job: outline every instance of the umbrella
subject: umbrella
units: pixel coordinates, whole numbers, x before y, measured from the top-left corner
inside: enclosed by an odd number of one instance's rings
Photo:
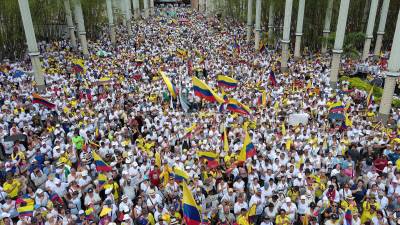
[[[96,54],[97,56],[102,57],[107,57],[112,54],[103,50],[99,50]]]

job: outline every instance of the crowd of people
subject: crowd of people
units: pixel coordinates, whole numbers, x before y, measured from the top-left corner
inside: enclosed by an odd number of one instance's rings
[[[117,44],[111,44],[106,28],[103,39],[89,41],[89,57],[82,58],[66,39],[41,46],[42,64],[46,81],[46,91],[39,94],[54,106],[32,103],[35,84],[30,76],[17,72],[30,70],[29,60],[2,64],[0,74],[0,137],[2,157],[0,164],[0,224],[44,224],[48,225],[93,224],[136,224],[143,225],[186,224],[182,208],[182,182],[186,182],[199,208],[202,224],[246,225],[251,224],[271,225],[304,224],[389,225],[400,224],[400,184],[399,109],[392,109],[387,126],[374,119],[379,105],[365,90],[353,89],[347,82],[341,82],[335,90],[329,85],[330,57],[318,54],[295,61],[290,59],[288,71],[280,71],[280,52],[270,48],[255,50],[253,43],[246,43],[245,25],[182,8],[156,9],[156,16],[132,23],[133,35],[129,37],[124,26],[117,27]],[[214,89],[217,94],[229,99],[235,99],[252,109],[249,115],[241,114],[202,99],[193,93],[192,76],[196,76]],[[238,80],[237,87],[229,89],[219,88],[216,78],[220,73]],[[257,153],[243,161],[238,161],[247,134]],[[159,72],[164,72],[175,86],[177,96],[173,97]],[[179,181],[175,174],[178,168],[189,176]],[[166,11],[177,12],[176,18]]]

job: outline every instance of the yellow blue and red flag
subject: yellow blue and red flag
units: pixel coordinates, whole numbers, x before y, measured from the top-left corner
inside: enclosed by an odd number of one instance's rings
[[[182,206],[183,212],[183,217],[187,225],[200,225],[201,221],[201,216],[199,208],[196,203],[193,196],[186,183],[187,182],[182,182],[183,192]]]
[[[186,182],[189,178],[189,174],[188,176],[187,172],[182,169],[178,168],[180,167],[175,166],[174,169],[174,175],[175,181],[180,182],[184,181]]]
[[[244,115],[250,115],[251,113],[251,109],[247,106],[239,102],[238,100],[234,99],[229,99],[227,103],[226,109],[232,112],[237,113]]]
[[[238,82],[237,80],[227,76],[222,75],[218,75],[217,78],[217,82],[218,86],[226,88],[234,88],[238,86]]]
[[[47,108],[51,109],[55,108],[56,105],[48,101],[48,100],[36,93],[33,93],[32,96],[33,100],[32,98],[32,103],[36,104],[34,103],[40,104],[47,107]]]
[[[240,161],[245,161],[249,158],[254,157],[252,156],[256,155],[256,149],[252,142],[249,134],[246,129],[245,140],[244,138],[243,146],[240,152],[238,159]]]
[[[105,162],[103,160],[95,151],[92,151],[92,153],[93,159],[95,163],[96,169],[99,172],[108,172],[112,170],[112,167],[110,166]]]
[[[210,102],[217,102],[221,104],[225,102],[223,98],[218,95],[205,83],[196,77],[194,75],[192,78],[193,83],[193,87],[195,95]]]

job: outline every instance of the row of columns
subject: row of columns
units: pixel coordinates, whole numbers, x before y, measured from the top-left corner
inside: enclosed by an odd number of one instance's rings
[[[385,84],[379,112],[382,121],[386,122],[390,112],[392,99],[397,79],[400,75],[400,12],[393,41],[391,55],[388,66],[388,71],[386,75]],[[340,61],[342,53],[349,8],[350,0],[340,0],[340,6],[336,31],[334,47],[332,51],[332,56],[330,76],[330,83],[333,88],[337,88],[338,77],[340,66]],[[287,63],[289,58],[290,34],[291,21],[293,0],[286,0],[285,5],[283,34],[281,42],[282,46],[282,54],[281,67],[284,72],[288,69]],[[376,15],[378,8],[379,0],[372,0],[370,6],[364,46],[362,56],[363,61],[369,57]],[[378,57],[380,54],[390,0],[383,0],[374,52],[372,53]],[[299,0],[299,4],[298,11],[296,29],[296,38],[294,56],[295,60],[301,58],[301,40],[303,32],[303,25],[305,4],[305,0]],[[324,54],[327,52],[327,44],[326,40],[329,36],[332,17],[332,12],[334,0],[328,0],[327,11],[326,9],[323,33],[324,41],[322,44],[321,53]],[[261,30],[260,26],[261,10],[261,0],[256,0],[255,44],[255,48],[258,49],[260,40]],[[248,0],[247,25],[247,42],[249,43],[251,39],[253,26],[252,16],[253,8],[253,0]],[[274,6],[271,2],[269,9],[268,33],[270,38],[272,36],[274,24],[273,25],[274,15]]]
[[[28,0],[18,0],[20,10],[24,29],[28,47],[28,52],[31,59],[34,79],[38,91],[45,91],[45,80],[42,69],[40,59],[40,53],[38,49],[29,6]],[[71,0],[72,6],[72,11],[71,8],[70,0],[63,0],[66,16],[67,23],[71,46],[75,50],[79,49],[78,48],[73,17],[77,25],[77,29],[82,53],[85,58],[89,56],[83,13],[81,4],[81,0]],[[130,26],[132,17],[132,7],[133,5],[134,18],[137,19],[140,17],[140,11],[139,0],[132,0],[132,6],[131,4],[131,0],[106,0],[108,23],[109,24],[110,38],[111,42],[115,45],[116,41],[115,22],[115,11],[118,7],[118,2],[123,16],[123,24],[127,26],[128,34],[132,36],[132,30]],[[154,6],[154,0],[144,0],[144,17],[147,18],[155,13]]]

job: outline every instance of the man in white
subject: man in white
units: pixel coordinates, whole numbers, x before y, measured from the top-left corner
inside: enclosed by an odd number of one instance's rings
[[[285,210],[287,213],[291,222],[294,222],[296,218],[297,208],[295,204],[293,203],[289,197],[286,197],[285,200],[285,204],[284,204],[280,207]]]

